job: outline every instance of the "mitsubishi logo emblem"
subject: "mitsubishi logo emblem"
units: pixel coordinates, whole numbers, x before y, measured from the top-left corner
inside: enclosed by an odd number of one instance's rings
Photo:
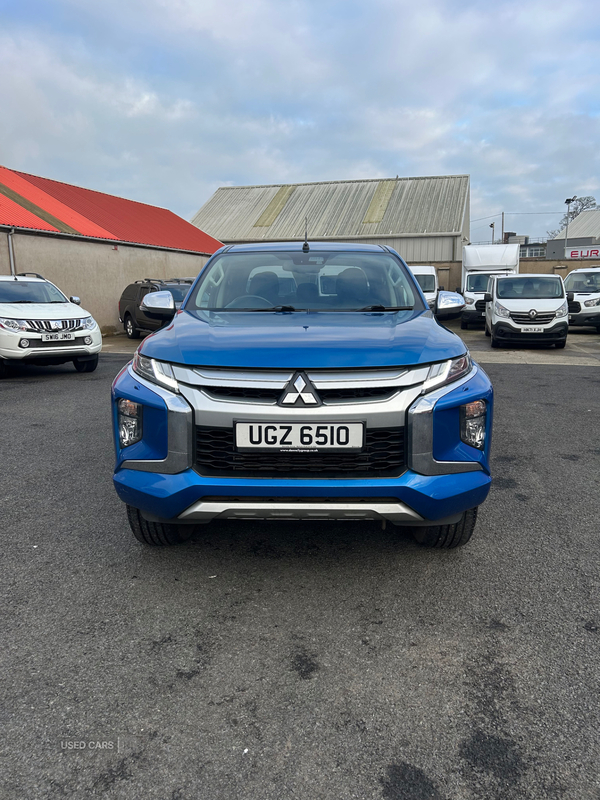
[[[297,373],[288,384],[279,402],[280,405],[308,405],[317,406],[321,404],[316,391],[305,374],[301,373]]]
[[[537,311],[533,309],[529,311],[529,316],[532,320],[533,319],[537,316]]]
[[[61,320],[52,320],[51,323],[51,328],[55,330],[59,330],[63,328]]]

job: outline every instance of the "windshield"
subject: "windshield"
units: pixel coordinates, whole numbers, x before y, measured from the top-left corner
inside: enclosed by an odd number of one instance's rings
[[[203,309],[217,311],[246,310],[250,311],[285,310],[345,311],[424,308],[422,301],[417,297],[407,271],[394,256],[382,253],[353,252],[349,253],[313,251],[306,253],[296,251],[272,253],[225,253],[217,257],[204,272],[186,305],[186,309]]]
[[[162,287],[164,291],[169,291],[172,295],[175,302],[182,302],[186,296],[190,288],[190,284],[178,284],[176,285],[166,285]]]
[[[419,285],[421,289],[424,293],[435,292],[435,276],[428,274],[415,274],[414,276]]]
[[[478,273],[476,274],[470,274],[467,278],[466,291],[475,292],[487,292],[487,286],[490,274]]]
[[[571,291],[579,293],[600,293],[600,270],[596,272],[574,273],[569,274],[565,280],[565,287],[567,291]]]
[[[513,278],[498,279],[497,298],[512,299],[557,299],[564,296],[562,283],[559,277],[543,277],[531,276],[533,277]]]
[[[13,280],[9,281],[0,281],[0,303],[62,303],[69,302],[67,299],[56,287],[49,283],[40,281],[32,281]]]

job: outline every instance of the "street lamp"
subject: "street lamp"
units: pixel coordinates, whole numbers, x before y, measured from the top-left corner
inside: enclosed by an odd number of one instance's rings
[[[491,223],[489,226],[492,230],[492,244],[494,244],[495,230],[495,223]]]
[[[565,202],[567,206],[567,217],[565,235],[565,247],[564,256],[566,259],[566,253],[568,245],[568,230],[570,214],[570,206],[577,198],[577,196],[573,196],[572,198],[566,198]]]

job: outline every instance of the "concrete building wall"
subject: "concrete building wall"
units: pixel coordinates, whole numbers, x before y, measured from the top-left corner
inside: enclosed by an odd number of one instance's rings
[[[130,283],[143,278],[195,277],[209,257],[166,250],[153,249],[112,243],[99,243],[16,233],[13,237],[16,272],[37,272],[57,285],[68,296],[76,295],[81,298],[82,306],[95,317],[103,333],[123,332],[118,319],[118,302],[124,288]],[[0,234],[0,274],[10,274],[10,268],[6,234]]]

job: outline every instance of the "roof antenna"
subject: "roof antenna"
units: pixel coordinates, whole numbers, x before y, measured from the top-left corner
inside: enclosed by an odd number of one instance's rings
[[[310,249],[307,237],[307,229],[308,225],[307,220],[307,215],[305,218],[305,239],[303,244],[302,251],[306,253],[310,251]]]

